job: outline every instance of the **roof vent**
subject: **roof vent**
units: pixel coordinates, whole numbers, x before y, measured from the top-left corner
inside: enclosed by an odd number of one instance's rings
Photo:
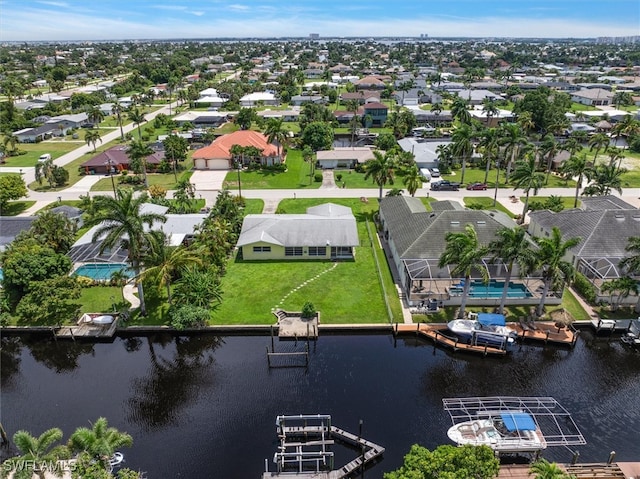
[[[479,225],[483,225],[486,224],[486,221],[482,220],[480,220],[478,221],[475,222]]]
[[[432,213],[428,216],[431,218],[435,217],[437,215],[434,213]]]
[[[460,221],[451,221],[450,224],[453,225],[459,225],[460,223]]]
[[[635,216],[631,217],[634,219],[632,220],[639,221],[640,221],[640,216],[633,215]]]
[[[615,216],[616,220],[620,221],[624,221],[625,218],[624,215],[620,214],[616,214]]]

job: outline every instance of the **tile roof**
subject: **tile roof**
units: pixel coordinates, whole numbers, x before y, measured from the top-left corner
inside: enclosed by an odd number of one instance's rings
[[[276,146],[268,142],[267,137],[261,133],[250,130],[241,130],[221,136],[215,140],[209,145],[196,151],[193,156],[194,159],[202,158],[209,159],[232,159],[230,151],[232,146],[237,145],[245,147],[252,146],[262,150],[264,157],[277,156],[278,151]]]
[[[424,206],[419,198],[399,196],[383,198],[380,208],[390,235],[401,259],[438,259],[446,247],[445,237],[446,233],[451,232],[463,231],[467,224],[471,224],[475,227],[480,243],[485,245],[494,240],[496,231],[503,227],[516,227],[515,222],[502,212],[483,210],[460,210],[450,209],[438,211],[427,212]]]
[[[80,165],[82,167],[104,167],[109,164],[113,166],[123,165],[127,165],[130,163],[130,159],[127,153],[128,146],[118,145],[98,154]],[[164,157],[164,151],[156,151],[146,158],[147,163],[157,165],[161,162]]]

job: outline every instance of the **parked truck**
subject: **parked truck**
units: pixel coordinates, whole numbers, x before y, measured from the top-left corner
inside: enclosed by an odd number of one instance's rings
[[[447,180],[442,180],[437,182],[431,182],[430,189],[434,191],[459,191],[460,183],[455,182],[451,182]]]

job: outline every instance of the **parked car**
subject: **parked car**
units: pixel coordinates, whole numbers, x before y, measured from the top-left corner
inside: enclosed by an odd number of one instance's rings
[[[430,185],[430,189],[436,191],[458,191],[460,185],[459,183],[451,182],[447,180],[441,180]]]
[[[478,182],[477,182],[469,184],[468,184],[466,188],[468,190],[487,190],[487,184]]]
[[[441,176],[440,172],[438,168],[430,168],[431,176],[434,177],[439,177]]]
[[[44,163],[50,160],[51,160],[51,154],[47,153],[42,155],[41,155],[38,160],[39,163]]]

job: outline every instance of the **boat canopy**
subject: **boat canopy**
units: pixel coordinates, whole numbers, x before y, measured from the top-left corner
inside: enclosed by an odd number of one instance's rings
[[[500,326],[505,326],[506,324],[505,316],[501,314],[487,313],[478,313],[478,322],[483,325],[488,326],[493,326],[491,325]]]
[[[500,415],[508,431],[512,432],[515,431],[535,431],[537,428],[536,424],[531,415],[527,413],[521,412],[505,412]]]

